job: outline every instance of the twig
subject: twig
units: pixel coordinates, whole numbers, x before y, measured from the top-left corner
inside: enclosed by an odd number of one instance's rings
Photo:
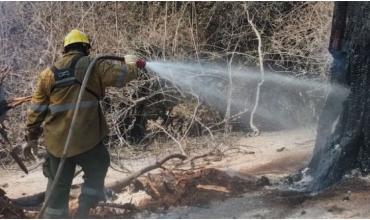
[[[231,116],[230,116],[229,120],[231,120],[231,119],[239,117],[247,112],[248,109],[246,109],[243,111],[238,113]],[[211,126],[210,125],[210,129],[214,129],[213,128],[218,126],[221,125],[226,122],[227,119],[225,117],[225,119]]]
[[[183,155],[187,155],[183,148],[181,143],[166,130],[166,129],[154,122],[150,122],[152,125],[160,129],[161,130],[171,138],[178,146],[180,150]]]
[[[191,128],[196,117],[196,115],[198,111],[198,109],[200,105],[199,97],[196,94],[195,96],[197,99],[197,105],[194,110],[192,118],[190,124],[189,124],[187,129],[186,132],[185,132],[180,140],[181,143],[187,135]]]
[[[215,140],[214,136],[210,128],[208,127],[197,118],[195,118],[196,122],[197,122],[203,127],[207,130],[211,137],[213,143]]]

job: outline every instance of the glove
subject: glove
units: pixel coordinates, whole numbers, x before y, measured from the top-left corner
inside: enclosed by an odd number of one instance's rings
[[[137,57],[138,56],[132,55],[127,55],[123,58],[125,58],[125,63],[128,65],[134,65],[136,68],[140,69],[144,69],[146,64],[145,60]]]
[[[143,59],[138,59],[136,62],[136,66],[140,69],[144,69],[146,65],[146,61]]]
[[[28,160],[35,160],[35,156],[33,155],[37,155],[38,149],[38,141],[36,140],[27,140],[27,142],[25,146],[23,148],[23,154],[25,159]]]

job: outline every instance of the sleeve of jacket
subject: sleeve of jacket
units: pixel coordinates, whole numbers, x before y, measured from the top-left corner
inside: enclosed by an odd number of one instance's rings
[[[95,69],[97,75],[99,75],[101,81],[103,86],[106,87],[122,87],[127,83],[132,80],[137,78],[138,71],[136,66],[135,65],[125,64],[123,65],[113,64],[107,61],[102,61],[97,63],[97,67]]]
[[[27,112],[26,132],[26,136],[27,140],[33,140],[38,139],[41,134],[42,134],[42,130],[41,126],[47,114],[48,110],[50,92],[51,80],[51,72],[47,69],[41,72],[37,80],[37,83],[32,96],[31,103]]]

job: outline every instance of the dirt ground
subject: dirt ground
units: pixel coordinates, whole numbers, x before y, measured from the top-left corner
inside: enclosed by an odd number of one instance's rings
[[[125,190],[111,198],[110,202],[121,204],[129,202],[138,207],[143,207],[129,217],[142,218],[370,218],[370,178],[358,177],[347,178],[335,187],[317,195],[305,195],[287,190],[277,183],[282,177],[295,172],[306,165],[313,149],[315,131],[314,127],[296,130],[264,133],[257,137],[248,137],[244,134],[234,133],[229,136],[227,142],[223,148],[224,153],[219,159],[210,161],[205,158],[200,159],[204,167],[195,172],[185,173],[180,176],[175,173],[170,177],[166,174],[158,175],[158,172],[153,172],[152,177],[147,175],[139,180],[146,186],[150,185],[151,191],[135,190]],[[42,176],[41,166],[26,175],[20,172],[1,170],[0,186],[6,191],[8,197],[16,198],[44,191],[46,184],[46,179]],[[123,178],[124,174],[110,169],[106,180],[108,184]],[[176,182],[177,186],[182,186],[182,189],[169,190],[172,180]],[[82,182],[81,175],[75,179],[75,183]],[[125,215],[116,215],[112,217],[121,217]],[[159,194],[162,198],[155,198]],[[162,187],[164,181],[166,187]]]

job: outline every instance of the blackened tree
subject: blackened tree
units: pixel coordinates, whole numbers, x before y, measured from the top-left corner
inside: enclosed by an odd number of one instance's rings
[[[356,168],[360,168],[363,173],[368,173],[370,166],[370,2],[336,2],[334,10],[332,30],[329,50],[332,55],[334,60],[331,70],[331,77],[333,82],[348,86],[349,90],[349,94],[344,102],[335,99],[332,93],[328,95],[326,104],[320,117],[317,138],[312,159],[308,167],[308,172],[314,178],[307,187],[308,192],[318,191],[330,186],[342,179],[345,173]]]

